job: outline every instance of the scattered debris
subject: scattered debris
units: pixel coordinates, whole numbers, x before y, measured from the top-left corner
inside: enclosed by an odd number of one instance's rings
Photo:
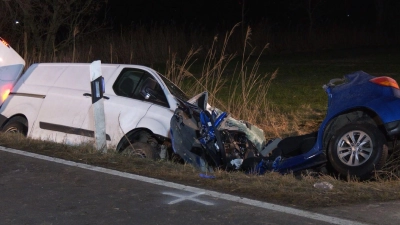
[[[201,173],[198,175],[202,178],[210,179],[214,179],[215,177],[216,176]]]
[[[325,181],[323,182],[318,182],[313,185],[316,188],[324,190],[331,190],[333,189],[333,185],[330,183]]]

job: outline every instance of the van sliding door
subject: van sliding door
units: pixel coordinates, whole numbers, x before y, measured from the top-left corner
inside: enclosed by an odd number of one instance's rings
[[[33,134],[39,138],[46,139],[53,141],[69,144],[78,144],[85,140],[85,137],[92,135],[93,131],[81,129],[82,124],[88,113],[92,102],[91,97],[85,96],[84,94],[90,92],[89,65],[74,65],[66,68],[65,70],[48,92],[44,100],[35,125],[36,128]]]

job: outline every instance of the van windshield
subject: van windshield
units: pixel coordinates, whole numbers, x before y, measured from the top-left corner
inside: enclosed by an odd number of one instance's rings
[[[161,74],[159,72],[158,74],[162,79],[166,85],[169,90],[171,94],[180,99],[184,101],[187,101],[189,99],[185,93],[178,87],[173,83]]]

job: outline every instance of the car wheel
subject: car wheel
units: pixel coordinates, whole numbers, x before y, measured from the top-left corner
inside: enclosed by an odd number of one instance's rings
[[[328,158],[333,168],[340,174],[344,176],[355,176],[362,180],[371,178],[373,171],[381,169],[384,164],[385,164],[388,152],[388,149],[386,145],[386,140],[384,136],[376,126],[368,123],[354,122],[356,123],[351,123],[344,126],[336,132],[331,139],[328,154]]]
[[[11,118],[5,125],[2,130],[2,132],[7,133],[19,133],[25,136],[27,135],[27,125],[26,127],[27,122],[25,118],[21,117],[13,117],[15,118]]]

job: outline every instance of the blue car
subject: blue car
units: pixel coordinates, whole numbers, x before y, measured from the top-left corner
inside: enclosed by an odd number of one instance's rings
[[[400,136],[400,91],[397,82],[389,77],[375,77],[360,70],[338,79],[333,79],[323,87],[328,96],[328,107],[326,116],[317,131],[304,135],[266,141],[261,130],[252,124],[232,118],[226,113],[211,107],[207,104],[207,91],[201,94],[189,102],[181,100],[171,120],[171,133],[173,150],[187,163],[191,164],[203,171],[211,171],[217,168],[229,170],[242,170],[261,174],[267,171],[274,171],[284,173],[301,171],[305,169],[322,170],[330,169],[339,175],[356,177],[360,179],[369,179],[374,175],[374,171],[380,169],[385,165],[388,154],[388,145]]]

